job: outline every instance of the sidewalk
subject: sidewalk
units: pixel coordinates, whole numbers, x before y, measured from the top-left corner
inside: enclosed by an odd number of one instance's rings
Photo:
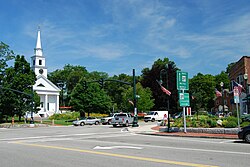
[[[153,135],[164,136],[184,137],[188,137],[205,138],[210,138],[227,139],[238,139],[238,136],[235,134],[221,134],[203,133],[195,133],[173,132],[169,132],[171,133],[165,132],[159,132],[160,126],[154,126],[150,125],[148,126],[138,127],[137,129],[135,128],[130,128],[129,130],[139,134]]]

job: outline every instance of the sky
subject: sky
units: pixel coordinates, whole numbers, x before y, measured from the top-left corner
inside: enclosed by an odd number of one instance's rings
[[[94,71],[105,72],[110,76],[122,74],[132,75],[132,69],[135,69],[137,75],[141,75],[141,71],[145,68],[151,68],[154,62],[158,59],[163,59],[166,57],[175,62],[176,66],[183,71],[188,72],[190,78],[200,73],[216,75],[225,70],[230,63],[238,61],[242,56],[250,55],[250,0],[0,0],[0,41],[9,45],[11,50],[20,55],[24,55],[27,61],[30,62],[33,55],[36,42],[38,27],[41,29],[41,37],[43,53],[46,59],[46,64],[49,73],[62,68],[67,64],[84,66],[90,72]]]

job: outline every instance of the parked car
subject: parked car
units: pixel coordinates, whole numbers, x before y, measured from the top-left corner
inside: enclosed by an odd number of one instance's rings
[[[241,139],[242,139],[246,142],[250,143],[250,125],[247,126],[242,128],[238,133],[238,138]]]
[[[118,113],[113,119],[112,117],[111,124],[114,126],[112,127],[116,127],[118,125],[125,126],[127,127],[133,123],[134,119],[134,117],[129,113]]]
[[[101,118],[101,123],[104,125],[108,125],[106,124],[110,125],[111,123],[112,118],[114,118],[114,116],[115,116],[119,113],[115,113],[113,114],[112,114],[108,117]]]
[[[101,120],[95,117],[89,117],[85,118],[78,120],[73,121],[73,125],[77,126],[81,125],[79,126],[90,125],[96,124],[95,125],[101,124],[100,123]]]
[[[157,121],[161,121],[163,120],[165,115],[168,116],[168,111],[151,111],[146,115],[144,117],[144,121],[146,122],[150,121],[152,122]]]

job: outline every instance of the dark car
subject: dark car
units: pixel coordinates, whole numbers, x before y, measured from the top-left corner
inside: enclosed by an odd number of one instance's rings
[[[247,126],[242,128],[241,131],[238,132],[238,138],[241,139],[242,139],[246,142],[250,143],[250,125]]]

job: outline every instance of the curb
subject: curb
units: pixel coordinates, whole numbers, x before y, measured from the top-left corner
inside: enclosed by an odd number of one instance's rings
[[[152,133],[142,132],[138,132],[138,134],[146,135],[159,136],[174,137],[182,137],[197,138],[207,138],[222,139],[238,139],[238,136],[237,135],[233,135],[227,136],[228,135],[215,136],[212,134],[205,134],[199,135],[201,134],[188,133],[184,134],[174,133],[166,133],[156,132]]]

